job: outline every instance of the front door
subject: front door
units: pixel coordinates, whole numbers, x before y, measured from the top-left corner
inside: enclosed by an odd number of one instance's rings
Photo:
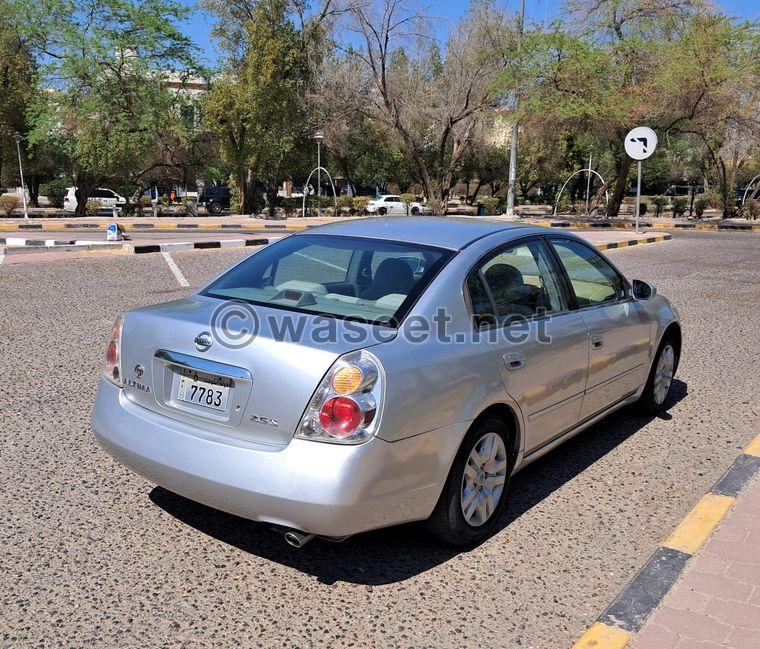
[[[551,238],[550,242],[566,272],[578,309],[578,314],[583,318],[589,333],[589,358],[587,386],[581,413],[581,420],[590,417],[632,394],[646,381],[649,364],[651,326],[642,306],[632,298],[624,278],[595,250],[584,243],[572,239]]]
[[[588,357],[588,336],[584,321],[578,313],[570,310],[553,267],[549,250],[540,238],[516,242],[492,252],[481,261],[468,279],[468,288],[481,335],[486,336],[499,364],[506,391],[520,407],[525,424],[525,453],[529,454],[564,433],[578,422],[585,388]]]

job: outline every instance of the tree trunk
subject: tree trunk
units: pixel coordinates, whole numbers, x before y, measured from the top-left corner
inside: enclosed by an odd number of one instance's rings
[[[76,186],[75,195],[77,201],[77,205],[75,211],[74,216],[79,217],[86,216],[87,208],[87,203],[92,193],[97,187],[99,183],[94,178],[90,178],[86,173],[75,177]]]
[[[268,213],[270,218],[274,218],[276,215],[276,210],[278,202],[278,185],[273,183],[267,186],[267,192]]]
[[[39,208],[39,197],[40,181],[40,177],[36,175],[32,175],[27,183],[27,188],[29,195],[30,206],[35,208]]]
[[[256,205],[254,188],[255,186],[255,180],[252,167],[248,167],[245,178],[245,199],[241,201],[241,213],[248,215],[254,214]]]
[[[247,180],[247,170],[243,167],[239,167],[236,174],[236,179],[238,198],[238,203],[237,208],[240,213],[245,213],[244,208],[248,195],[246,178]]]
[[[475,204],[478,195],[482,187],[482,184],[480,180],[478,180],[475,189],[472,196],[472,200],[470,201],[470,205],[471,205]]]
[[[615,188],[609,206],[607,216],[617,216],[626,193],[627,189],[627,178],[631,168],[632,163],[632,159],[628,157],[625,153],[621,153],[616,159],[615,169],[616,173],[615,180]]]

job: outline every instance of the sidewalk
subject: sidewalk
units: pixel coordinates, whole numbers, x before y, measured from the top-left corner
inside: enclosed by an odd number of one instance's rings
[[[760,477],[756,476],[740,495],[733,509],[695,557],[689,563],[684,572],[645,624],[636,642],[630,645],[636,649],[680,649],[703,648],[760,649]]]

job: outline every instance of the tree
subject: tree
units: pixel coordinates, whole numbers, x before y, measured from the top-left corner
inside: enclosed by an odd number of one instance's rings
[[[33,147],[54,139],[60,143],[68,161],[69,171],[76,184],[77,214],[82,215],[91,192],[107,180],[122,181],[140,173],[161,137],[174,129],[180,121],[174,107],[176,97],[164,87],[164,77],[171,68],[192,68],[194,45],[178,30],[177,23],[187,15],[187,8],[173,0],[51,0],[42,4],[32,0],[16,0],[25,19],[22,32],[30,38],[41,60],[39,82],[42,89],[29,112],[31,129],[28,140]]]
[[[661,90],[656,104],[667,132],[687,135],[692,147],[703,148],[713,175],[718,184],[724,219],[734,214],[734,192],[741,169],[760,153],[760,33],[757,23],[747,22],[737,23],[726,16],[700,13],[677,27],[677,37],[666,46],[656,72],[655,83]]]
[[[297,162],[308,135],[304,101],[308,71],[301,36],[287,13],[287,2],[283,0],[261,0],[250,7],[250,14],[244,25],[245,50],[240,61],[229,57],[225,72],[212,86],[203,107],[207,125],[220,139],[223,159],[232,167],[243,211],[250,214],[254,209],[253,188],[256,180],[264,183],[271,216],[276,208],[279,187]]]
[[[35,71],[35,63],[27,44],[19,33],[16,16],[10,3],[6,0],[0,0],[0,179],[11,178],[16,182],[20,182],[18,171],[16,143],[13,138],[14,133],[18,131],[24,136],[27,132],[26,110],[34,94],[33,79]]]
[[[455,178],[456,169],[472,145],[474,136],[484,112],[497,106],[501,97],[493,88],[494,75],[505,65],[502,59],[481,56],[474,42],[486,48],[503,47],[505,39],[514,33],[513,25],[492,4],[485,2],[473,6],[448,40],[443,58],[437,43],[428,34],[428,20],[403,0],[355,1],[349,3],[347,12],[339,22],[340,32],[335,35],[340,56],[332,65],[336,82],[327,86],[369,119],[383,124],[393,131],[415,165],[425,195],[444,206]]]

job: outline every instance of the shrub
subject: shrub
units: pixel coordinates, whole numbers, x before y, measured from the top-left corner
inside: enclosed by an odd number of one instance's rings
[[[410,213],[410,207],[411,203],[415,202],[416,198],[414,194],[408,193],[401,193],[400,198],[405,207],[407,215]]]
[[[320,208],[324,209],[334,207],[335,200],[333,196],[324,194],[316,197],[316,203]]]
[[[7,217],[11,217],[14,210],[19,207],[20,201],[18,197],[14,195],[0,195],[0,213],[4,214]]]
[[[659,217],[663,210],[663,208],[667,205],[669,201],[667,196],[662,195],[658,195],[651,198],[651,200],[655,209],[655,217]]]
[[[688,203],[686,198],[682,197],[674,197],[672,201],[672,206],[673,218],[683,216],[687,208]]]
[[[711,209],[722,209],[723,205],[722,199],[719,193],[715,192],[708,192],[704,194],[704,196],[707,202],[707,207]]]
[[[694,202],[694,210],[698,218],[701,218],[703,216],[704,212],[708,205],[708,198],[705,196],[699,196]]]
[[[744,207],[744,211],[746,218],[750,219],[755,220],[760,216],[760,199],[750,199],[745,202]]]
[[[494,216],[500,214],[501,211],[500,206],[500,200],[498,197],[490,196],[488,197],[483,197],[480,202],[481,202],[485,209],[485,214],[488,216]]]
[[[68,188],[73,184],[69,179],[63,178],[57,178],[41,185],[40,188],[40,194],[46,196],[51,206],[57,208],[63,208],[64,202],[64,198],[68,192]]]
[[[437,199],[430,199],[428,202],[428,209],[435,215],[443,215],[445,212],[445,206],[443,202]]]
[[[101,208],[101,205],[99,201],[91,199],[88,199],[85,206],[85,211],[87,215],[94,215],[98,213]]]
[[[365,196],[358,196],[353,198],[353,208],[356,214],[364,214],[366,210],[367,205],[371,199]]]

